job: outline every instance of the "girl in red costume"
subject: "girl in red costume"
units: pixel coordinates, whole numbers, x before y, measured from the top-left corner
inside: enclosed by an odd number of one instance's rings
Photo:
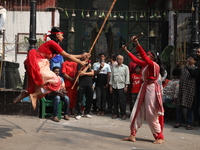
[[[152,51],[150,51],[146,53],[140,45],[137,38],[135,36],[131,38],[134,43],[135,41],[136,48],[137,50],[140,54],[143,60],[141,60],[137,58],[124,47],[124,49],[128,54],[129,57],[136,63],[144,68],[142,72],[142,76],[143,82],[141,86],[141,88],[134,106],[130,117],[131,123],[130,127],[131,131],[130,136],[123,139],[121,140],[127,141],[131,141],[135,142],[136,140],[136,134],[138,130],[142,125],[145,118],[148,124],[155,139],[156,140],[152,143],[159,144],[164,143],[163,129],[164,121],[164,111],[162,101],[162,94],[160,85],[158,82],[160,74],[160,68],[157,55]]]
[[[39,50],[33,49],[28,52],[27,58],[24,62],[25,68],[27,72],[28,76],[28,87],[27,89],[22,91],[20,95],[16,98],[15,98],[13,102],[16,103],[29,95],[32,103],[33,110],[34,108],[35,110],[37,102],[37,99],[41,98],[47,94],[53,91],[57,91],[60,90],[61,85],[61,81],[59,77],[54,74],[50,69],[49,60],[53,58],[56,54],[59,54],[66,58],[70,60],[78,63],[82,65],[83,66],[87,64],[87,62],[79,60],[79,58],[91,57],[90,56],[90,54],[86,53],[87,54],[77,55],[71,55],[67,53],[62,49],[58,43],[62,42],[63,38],[64,40],[63,33],[58,27],[53,27],[51,31],[51,34],[47,36],[52,40],[50,40],[41,45],[38,49]]]

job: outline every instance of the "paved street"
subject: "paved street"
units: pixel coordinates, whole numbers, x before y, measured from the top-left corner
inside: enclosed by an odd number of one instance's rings
[[[70,121],[61,120],[61,122],[57,123],[49,119],[41,119],[36,117],[20,116],[12,116],[0,115],[0,149],[5,150],[63,150],[67,149],[76,150],[131,150],[135,149],[142,150],[186,150],[190,149],[195,150],[200,150],[200,127],[193,130],[187,130],[183,127],[176,129],[171,126],[175,123],[171,122],[165,124],[164,133],[166,141],[164,144],[154,144],[152,143],[154,139],[147,124],[146,123],[142,126],[137,135],[137,141],[133,142],[121,141],[120,139],[125,137],[129,135],[129,120],[121,120],[120,118],[115,120],[111,119],[110,116],[105,116],[101,117],[93,115],[92,119],[84,118],[76,121],[74,117],[70,117]]]

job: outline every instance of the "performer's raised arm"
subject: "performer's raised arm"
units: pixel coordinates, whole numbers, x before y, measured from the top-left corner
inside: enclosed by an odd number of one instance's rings
[[[134,43],[135,43],[136,47],[136,49],[140,54],[142,58],[147,64],[152,65],[153,63],[152,59],[153,59],[154,56],[150,53],[152,52],[148,52],[146,53],[140,44],[137,37],[136,39],[134,35],[132,38],[131,38]]]
[[[143,67],[144,67],[148,64],[144,61],[139,59],[130,52],[128,51],[126,46],[123,46],[123,48],[128,54],[128,55],[131,59],[133,61],[139,65]]]

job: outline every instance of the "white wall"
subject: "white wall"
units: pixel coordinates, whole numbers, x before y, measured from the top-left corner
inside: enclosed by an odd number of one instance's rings
[[[18,33],[29,33],[30,16],[30,12],[28,11],[7,11],[7,17],[5,25],[5,60],[14,62],[18,62],[20,65],[19,71],[21,76],[23,76],[25,71],[23,63],[26,58],[26,54],[16,54],[16,37]],[[43,12],[41,11],[36,13],[36,33],[41,33],[45,34],[49,32],[47,31],[50,31],[52,27],[52,12]],[[57,26],[59,26],[59,20],[60,20],[58,11],[56,11],[55,14],[55,20],[54,24]]]

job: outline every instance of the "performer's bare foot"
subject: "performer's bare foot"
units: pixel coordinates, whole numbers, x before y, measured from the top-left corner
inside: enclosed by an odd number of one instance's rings
[[[13,103],[15,103],[19,102],[24,98],[30,95],[29,94],[27,91],[23,90],[24,91],[21,91],[20,95],[17,96],[13,101]]]
[[[132,135],[130,135],[130,136],[123,139],[121,140],[124,141],[130,141],[135,142],[136,141],[136,137]]]
[[[155,144],[160,144],[165,142],[165,140],[163,139],[158,139],[153,142]]]
[[[44,96],[41,92],[38,92],[30,94],[30,98],[32,103],[33,110],[35,110],[37,105],[37,100]]]
[[[37,109],[36,108],[37,102],[37,96],[33,93],[34,94],[30,94],[30,97],[32,105],[33,110]]]

